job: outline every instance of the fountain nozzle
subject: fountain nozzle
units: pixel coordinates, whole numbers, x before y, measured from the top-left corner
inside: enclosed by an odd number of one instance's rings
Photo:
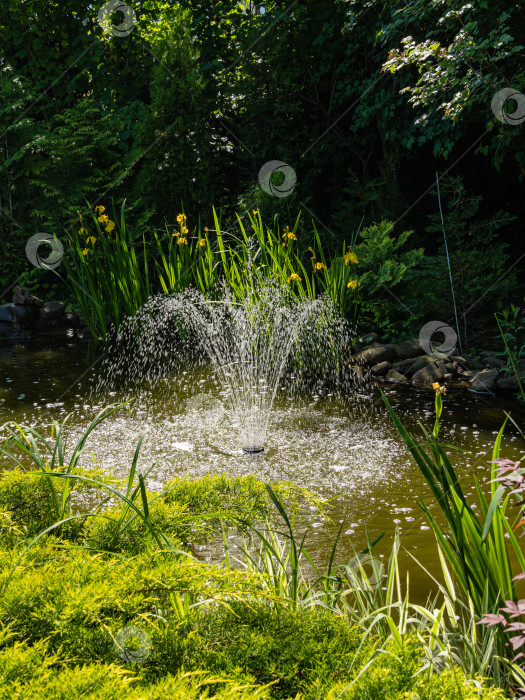
[[[260,454],[264,452],[264,446],[251,446],[249,447],[243,447],[242,450],[244,454]]]

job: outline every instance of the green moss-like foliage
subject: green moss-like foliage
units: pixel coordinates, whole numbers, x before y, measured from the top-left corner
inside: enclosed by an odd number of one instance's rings
[[[176,477],[165,484],[162,494],[147,493],[151,500],[149,508],[151,523],[157,531],[166,534],[174,544],[186,548],[197,542],[205,542],[218,536],[221,532],[221,523],[226,529],[234,524],[242,530],[242,522],[254,523],[274,516],[275,512],[264,483],[254,476],[230,477],[215,474],[192,480]],[[121,505],[106,511],[99,517],[86,521],[82,535],[83,544],[93,549],[137,555],[144,550],[144,541],[147,535],[145,522],[137,516],[129,525],[123,528],[120,518],[123,509]],[[311,493],[288,482],[276,482],[271,486],[281,500],[292,507],[311,502],[322,509],[322,502]],[[142,504],[137,496],[135,503],[139,508]]]
[[[480,695],[472,683],[466,683],[460,674],[448,671],[429,679],[423,674],[415,675],[425,661],[417,639],[408,638],[403,653],[391,648],[377,656],[360,677],[359,673],[371,659],[381,640],[363,637],[362,631],[334,613],[314,608],[299,609],[266,600],[259,575],[197,563],[187,557],[178,559],[160,554],[144,555],[128,560],[53,547],[61,541],[56,540],[30,550],[7,582],[19,551],[0,552],[0,586],[3,591],[0,606],[0,698],[178,698],[246,698],[259,697],[316,699],[335,698],[346,688],[344,697],[393,700],[488,699],[504,698],[503,693],[481,686]],[[126,662],[116,653],[115,640],[124,626],[138,628],[152,643],[141,663]],[[186,611],[180,602],[191,602]]]
[[[77,473],[94,481],[62,479],[56,476],[45,476],[16,468],[0,471],[0,542],[5,546],[10,546],[20,539],[31,538],[60,521],[74,514],[71,505],[87,494],[100,498],[104,495],[104,485],[121,486],[121,482],[99,469],[80,469]],[[54,534],[70,540],[77,540],[83,531],[85,519],[79,518],[70,520],[54,530]],[[85,511],[77,508],[75,512],[79,514]],[[61,501],[65,490],[65,504]]]
[[[226,527],[236,524],[242,528],[241,521],[254,523],[273,516],[275,512],[264,483],[254,476],[230,477],[214,474],[194,481],[178,477],[169,481],[160,494],[147,491],[150,522],[157,532],[163,532],[175,545],[187,548],[193,543],[209,541],[221,533],[221,523]],[[57,512],[53,489],[60,495],[65,481],[58,478],[37,476],[30,471],[16,469],[3,472],[0,476],[0,536],[4,546],[12,546],[21,539],[32,538],[67,515],[85,512],[78,500],[77,495],[88,490],[97,491],[97,485],[81,481],[75,482],[72,499],[78,504],[69,512],[61,514]],[[99,510],[96,516],[71,520],[52,532],[65,539],[80,543],[93,550],[99,550],[136,556],[144,551],[147,529],[144,520],[129,509],[125,519],[121,517],[126,506],[123,501],[117,501],[114,506]],[[277,482],[271,485],[279,498],[289,506],[294,507],[307,502],[322,507],[322,502],[311,493],[288,482]],[[99,479],[98,497],[104,496],[103,484],[116,482],[100,474],[78,470],[79,474]],[[140,510],[144,508],[138,491],[133,502]]]
[[[198,700],[208,698],[219,700],[243,700],[247,698],[270,698],[269,689],[259,688],[253,683],[239,683],[226,679],[218,679],[205,672],[181,673],[174,677],[168,676],[154,683],[141,682],[134,672],[117,664],[87,664],[80,666],[68,666],[55,657],[47,655],[43,643],[32,648],[22,642],[0,650],[0,700],[21,700],[27,698],[34,700],[71,700],[75,698],[85,698],[91,700],[144,700],[148,698],[152,700]]]
[[[219,699],[266,698],[308,700],[344,698],[371,700],[463,700],[504,698],[502,691],[489,688],[482,679],[466,681],[459,671],[449,670],[431,676],[420,672],[426,662],[420,641],[407,635],[401,651],[349,624],[347,618],[327,609],[295,605],[291,599],[271,597],[267,583],[260,573],[197,562],[191,555],[154,548],[143,519],[123,510],[120,504],[53,532],[27,548],[29,540],[55,521],[57,502],[50,485],[61,488],[65,481],[14,470],[0,476],[0,700],[10,698],[92,698],[97,700],[158,698]],[[147,492],[149,525],[182,546],[218,534],[222,523],[251,522],[272,516],[272,506],[264,483],[253,477],[233,478],[211,475],[197,481],[173,479],[160,496]],[[300,502],[319,503],[311,494],[288,483],[274,484],[274,492],[292,508]],[[124,629],[131,633],[124,650],[120,643]],[[135,505],[144,508],[138,492]]]
[[[52,488],[52,482],[47,478],[38,476],[18,469],[4,471],[0,477],[0,511],[8,517],[11,527],[7,528],[2,528],[1,533],[3,544],[12,543],[20,536],[31,538],[57,522],[60,518],[54,503]],[[82,523],[78,520],[67,523],[62,529],[62,533],[69,538],[76,538],[82,527]]]
[[[249,520],[254,517],[268,517],[275,513],[275,509],[270,500],[263,481],[252,475],[236,477],[229,477],[219,474],[208,474],[196,480],[189,480],[178,477],[171,479],[165,486],[167,493],[164,500],[168,503],[176,502],[185,504],[188,511],[194,513],[222,511],[220,513],[231,514]],[[288,503],[307,502],[321,507],[322,501],[310,492],[288,481],[280,481],[272,484],[272,489],[279,498]]]

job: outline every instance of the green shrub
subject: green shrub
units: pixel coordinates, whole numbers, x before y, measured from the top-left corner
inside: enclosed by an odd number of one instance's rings
[[[3,471],[0,475],[0,511],[8,515],[10,520],[11,528],[1,528],[3,543],[12,542],[14,538],[14,527],[20,536],[31,538],[57,522],[60,516],[56,511],[56,506],[51,483],[51,478],[42,477],[17,469]],[[72,539],[76,539],[82,527],[82,518],[66,523],[60,530],[65,537]],[[59,489],[60,485],[55,478],[53,485]]]
[[[211,600],[218,601],[234,593],[247,596],[258,592],[257,577],[240,571],[231,571],[198,563],[186,557],[179,560],[160,554],[149,556],[144,555],[128,560],[102,555],[92,555],[82,550],[63,550],[60,546],[32,547],[26,554],[9,583],[9,574],[20,552],[0,552],[0,589],[3,593],[0,609],[0,623],[10,626],[17,639],[25,639],[32,643],[48,637],[51,652],[62,648],[65,654],[88,660],[114,660],[112,634],[121,627],[130,624],[142,627],[160,626],[161,617],[156,617],[158,610],[163,610],[167,616],[176,616],[177,596],[185,592],[196,601]]]
[[[167,535],[176,546],[189,547],[192,543],[209,541],[221,533],[221,524],[227,527],[239,525],[239,521],[254,523],[274,516],[275,511],[263,481],[252,475],[236,477],[214,474],[209,474],[195,480],[189,480],[182,477],[175,477],[166,483],[161,494],[148,492],[150,521],[154,528]],[[147,529],[143,519],[136,517],[124,528],[121,523],[122,506],[104,511],[102,516],[87,520],[84,527],[83,543],[93,549],[137,555],[144,550]],[[313,503],[322,508],[322,501],[306,490],[298,487],[289,482],[277,482],[271,486],[285,502],[295,507],[304,502]],[[140,506],[138,494],[135,505]]]
[[[141,677],[151,681],[181,672],[202,670],[241,683],[274,684],[271,696],[284,698],[304,692],[313,681],[324,688],[340,675],[349,679],[348,670],[359,647],[361,632],[336,615],[309,609],[294,612],[256,602],[258,577],[241,572],[160,557],[138,557],[128,562],[76,551],[68,553],[42,548],[35,551],[5,591],[0,608],[0,623],[10,628],[14,640],[23,640],[35,646],[47,639],[47,654],[59,654],[75,663],[92,664],[96,662],[118,665],[119,659],[114,648],[114,636],[122,627],[132,625],[145,631],[152,640],[151,653],[141,666]],[[211,601],[192,610],[184,620],[179,617],[170,594],[183,592],[196,601]],[[10,569],[3,560],[3,571]]]
[[[327,689],[339,678],[350,678],[350,669],[359,651],[362,633],[359,629],[350,627],[345,620],[331,613],[311,608],[294,611],[257,604],[235,603],[211,613],[204,608],[188,621],[188,635],[190,639],[184,659],[184,668],[205,668],[213,673],[242,681],[247,673],[262,685],[273,682],[272,696],[279,698],[295,697],[297,693],[304,693],[306,697],[312,697],[308,691],[312,685]],[[169,645],[165,664],[169,664]],[[364,647],[369,653],[370,643]]]
[[[448,670],[430,675],[420,672],[423,662],[422,648],[417,638],[412,636],[404,646],[402,653],[391,644],[375,659],[361,676],[356,679],[343,695],[346,700],[472,700],[476,698],[486,700],[506,697],[501,689],[488,688],[484,679],[466,680],[458,669]],[[332,695],[327,698],[338,697],[335,688]],[[345,687],[337,689],[340,693]]]
[[[149,507],[149,520],[154,529],[167,535],[176,546],[187,547],[191,544],[215,538],[221,531],[221,522],[230,527],[235,519],[249,522],[262,521],[272,516],[275,512],[264,483],[253,475],[232,478],[224,475],[207,475],[197,480],[174,477],[165,486],[165,492],[157,493],[146,491]],[[52,488],[60,495],[65,482],[58,478],[38,476],[30,471],[14,469],[0,473],[0,536],[5,546],[11,546],[20,539],[32,538],[60,520]],[[71,541],[79,542],[91,549],[125,554],[135,556],[144,550],[148,529],[143,519],[130,510],[125,514],[126,505],[119,501],[115,506],[101,511],[94,517],[74,519],[52,532]],[[275,492],[288,504],[294,507],[306,502],[322,507],[322,501],[309,492],[288,482],[279,482],[272,485]],[[73,494],[80,490],[97,490],[97,485],[69,479],[67,483]],[[133,501],[138,508],[143,509],[139,489]],[[76,474],[93,477],[97,475],[77,467]]]
[[[402,654],[392,645],[379,654],[380,637],[363,638],[363,630],[332,611],[310,608],[296,610],[269,603],[260,575],[202,564],[185,557],[178,559],[158,553],[128,560],[55,547],[61,541],[49,539],[48,545],[31,548],[7,585],[8,577],[19,551],[0,551],[0,588],[3,592],[0,604],[0,698],[166,698],[198,698],[209,697],[226,698],[270,697],[309,700],[342,697],[365,699],[412,700],[503,698],[503,693],[480,686],[480,692],[460,674],[450,670],[429,678],[419,672],[425,662],[422,644],[414,637],[407,637]],[[151,648],[141,664],[126,663],[115,651],[115,635],[126,626],[136,626],[151,638]]]
[[[143,700],[147,697],[151,699],[192,700],[211,697],[221,700],[242,700],[246,698],[268,698],[268,690],[245,683],[240,689],[238,683],[224,679],[215,679],[207,673],[200,672],[179,674],[175,677],[169,676],[152,684],[142,683],[136,674],[118,664],[90,664],[69,667],[58,656],[46,655],[44,643],[31,647],[23,642],[0,650],[0,700],[8,700],[28,698],[35,700],[70,700],[74,698],[88,698],[92,700]]]
[[[168,491],[164,497],[166,503],[177,502],[184,505],[189,513],[220,512],[225,515],[231,516],[251,522],[275,516],[275,509],[263,481],[253,475],[234,477],[217,474],[208,474],[196,480],[175,477],[166,483],[164,488]],[[280,481],[271,484],[272,489],[280,499],[293,507],[306,503],[322,508],[322,500],[307,490],[297,486],[289,481]]]
[[[87,519],[81,539],[84,545],[92,549],[125,554],[134,557],[144,551],[148,533],[146,525],[143,519],[134,515],[133,511],[128,513],[125,524],[121,520],[123,507],[115,507],[103,512],[99,516]],[[167,504],[159,497],[149,506],[149,523],[158,531],[168,536],[175,546],[186,546],[190,543],[192,526],[181,504],[177,503]],[[136,501],[137,507],[141,507],[140,501]],[[159,494],[147,494],[154,497]]]

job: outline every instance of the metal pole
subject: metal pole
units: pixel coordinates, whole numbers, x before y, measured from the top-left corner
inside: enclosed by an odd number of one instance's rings
[[[454,288],[450,260],[444,220],[442,208],[439,181],[439,175],[436,171],[436,175],[438,198],[444,239],[450,279],[454,309],[457,333],[461,355],[463,352],[462,345],[458,319],[456,302]]]

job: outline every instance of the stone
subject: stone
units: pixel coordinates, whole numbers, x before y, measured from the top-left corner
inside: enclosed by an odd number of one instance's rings
[[[39,312],[41,318],[50,320],[58,318],[65,314],[65,303],[58,301],[50,301],[44,303],[42,307],[41,306]]]
[[[14,292],[13,299],[13,303],[16,305],[41,307],[43,305],[43,301],[37,297],[32,294],[27,288],[17,285]]]
[[[465,376],[465,372],[472,372],[475,370],[469,370],[464,367],[457,362],[452,362],[452,366],[454,369],[454,371],[458,377],[463,377]],[[476,370],[477,373],[480,370]]]
[[[365,364],[371,366],[373,366],[384,361],[391,362],[395,359],[395,354],[392,349],[384,345],[377,345],[361,352],[351,359],[359,364]]]
[[[361,336],[360,336],[359,340],[362,342],[371,344],[372,343],[376,342],[380,342],[380,336],[375,332],[370,332]]]
[[[0,322],[12,323],[14,311],[14,303],[8,303],[0,306]]]
[[[412,383],[421,385],[431,387],[433,383],[443,380],[446,373],[445,364],[442,360],[429,364],[416,372],[412,377]]]
[[[24,305],[12,304],[12,317],[13,329],[19,328],[24,330],[33,328],[35,326],[39,316],[39,308],[35,305]]]
[[[469,368],[469,364],[466,358],[460,355],[452,355],[448,357],[452,363],[457,365],[456,370],[456,371],[460,370],[464,370]]]
[[[449,381],[453,379],[453,374],[448,372],[444,375],[443,379],[446,381]]]
[[[92,334],[91,333],[87,327],[84,327],[76,331],[76,337],[81,340],[92,340],[93,338]]]
[[[486,367],[497,368],[506,366],[506,361],[503,357],[503,355],[494,351],[482,351],[480,354],[481,366]]]
[[[385,378],[388,381],[396,383],[407,383],[408,381],[407,377],[400,373],[394,370],[389,370]]]
[[[421,346],[418,339],[413,339],[408,341],[407,341],[398,346],[397,351],[398,356],[402,359],[407,359],[417,357],[426,353]]]
[[[485,369],[476,373],[476,375],[471,379],[469,389],[477,393],[493,393],[496,387],[496,383],[498,375],[498,369]]]
[[[445,362],[449,362],[449,356],[434,349],[433,353],[433,357],[437,360],[441,360]]]
[[[486,360],[482,362],[484,367],[497,368],[501,368],[506,366],[506,361],[500,357],[491,356]]]
[[[454,363],[445,363],[445,368],[447,372],[447,373],[454,374],[455,374],[456,370],[456,369],[453,364]]]
[[[514,376],[503,377],[497,380],[496,384],[497,388],[501,391],[516,392],[519,388],[519,384],[517,378],[513,375]]]
[[[39,332],[44,332],[54,328],[58,325],[59,321],[58,319],[52,319],[39,317],[37,321],[35,326],[35,330]]]
[[[433,356],[427,355],[423,355],[423,356],[394,363],[393,368],[402,374],[410,378],[418,371],[429,364],[434,364],[437,360]]]
[[[374,376],[383,376],[387,374],[391,367],[391,362],[385,361],[374,365],[371,369],[371,371]]]
[[[482,368],[482,364],[479,359],[474,357],[470,355],[465,355],[465,358],[467,362],[470,369],[479,370],[483,369]]]

